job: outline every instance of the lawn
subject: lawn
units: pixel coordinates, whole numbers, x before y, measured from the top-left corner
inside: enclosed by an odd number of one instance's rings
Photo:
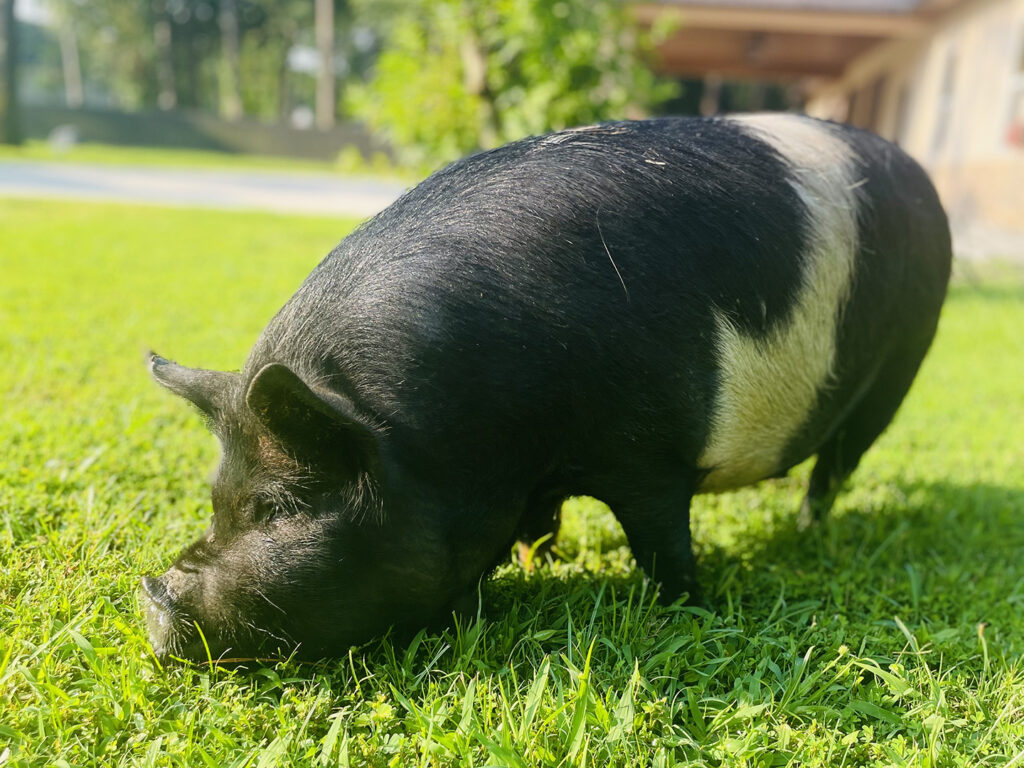
[[[0,160],[13,160],[82,163],[105,165],[263,171],[277,171],[292,174],[328,174],[383,175],[410,182],[417,180],[401,170],[390,166],[381,155],[373,161],[360,161],[353,155],[347,155],[335,162],[277,156],[267,156],[219,151],[162,147],[138,147],[89,143],[83,143],[56,150],[48,141],[30,140],[19,146],[0,145]]]
[[[594,500],[571,500],[557,560],[528,573],[509,562],[484,587],[481,619],[407,642],[374,641],[329,664],[284,662],[248,671],[158,665],[149,650],[135,592],[140,575],[161,570],[203,527],[209,512],[208,481],[218,450],[195,414],[147,380],[142,358],[148,347],[192,365],[237,369],[262,326],[312,267],[355,222],[249,214],[4,200],[0,204],[0,726],[0,765],[657,766],[1024,766],[1024,281],[1018,273],[958,282],[952,289],[935,346],[898,420],[866,457],[826,527],[799,535],[794,522],[809,466],[759,487],[695,501],[695,542],[712,611],[656,605],[610,512]]]
[[[0,159],[71,162],[122,165],[142,165],[168,167],[219,168],[287,171],[291,173],[298,172],[330,172],[331,163],[291,158],[191,149],[119,146],[90,143],[76,144],[63,149],[55,149],[47,141],[30,140],[19,146],[0,145]]]

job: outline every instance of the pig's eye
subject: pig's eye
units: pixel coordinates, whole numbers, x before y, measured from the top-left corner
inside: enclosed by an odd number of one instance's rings
[[[255,522],[266,522],[271,520],[279,514],[279,508],[269,500],[261,499],[256,499],[253,505],[253,517]]]

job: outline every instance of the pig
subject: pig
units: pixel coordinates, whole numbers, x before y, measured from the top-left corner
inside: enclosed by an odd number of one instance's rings
[[[606,501],[621,525],[637,564],[658,584],[662,600],[699,599],[689,524],[690,498],[758,483],[816,455],[800,517],[821,520],[862,455],[891,421],[932,341],[946,290],[952,257],[947,219],[925,172],[895,145],[851,127],[788,114],[756,114],[707,119],[669,118],[608,123],[525,139],[465,158],[432,175],[344,239],[316,268],[264,330],[239,373],[191,369],[154,354],[149,367],[157,382],[197,407],[218,439],[223,453],[212,487],[213,521],[160,578],[143,578],[141,595],[156,656],[198,660],[290,653],[327,658],[389,630],[426,626],[476,603],[480,579],[509,556],[514,543],[557,533],[561,502],[583,494]]]

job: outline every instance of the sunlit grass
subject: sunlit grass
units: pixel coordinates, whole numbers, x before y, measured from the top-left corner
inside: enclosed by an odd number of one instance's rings
[[[0,145],[0,161],[11,160],[80,163],[121,166],[143,166],[216,170],[269,171],[293,174],[344,174],[381,176],[412,184],[419,179],[389,162],[383,154],[377,153],[370,161],[363,160],[354,146],[340,153],[336,160],[318,160],[279,156],[260,155],[168,147],[141,147],[92,143],[82,143],[59,148],[46,141],[30,140],[19,146]]]
[[[20,146],[0,145],[0,159],[16,159],[124,165],[143,165],[181,167],[197,167],[326,172],[332,170],[332,164],[328,162],[285,157],[265,156],[196,149],[120,146],[92,143],[84,143],[58,148],[48,142],[39,140],[29,140]]]
[[[866,457],[826,528],[799,535],[794,521],[808,466],[788,478],[695,503],[695,540],[712,611],[655,605],[610,512],[592,500],[570,501],[558,550],[563,559],[528,573],[509,563],[484,588],[481,620],[404,642],[375,641],[334,662],[311,665],[286,662],[248,670],[158,667],[149,651],[135,595],[140,574],[159,570],[203,528],[216,447],[197,416],[149,382],[142,361],[148,347],[192,365],[237,369],[264,323],[353,222],[234,213],[173,211],[123,206],[0,201],[0,741],[0,764],[31,765],[470,765],[1019,766],[1024,762],[1024,283],[1012,275],[954,286],[935,347],[895,424]]]

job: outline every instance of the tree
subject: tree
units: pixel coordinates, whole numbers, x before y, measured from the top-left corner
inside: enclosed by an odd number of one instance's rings
[[[119,0],[89,0],[88,4],[69,0],[48,0],[48,4],[57,17],[59,27],[74,31],[83,80],[101,84],[115,103],[130,109],[142,108],[156,103],[159,93],[161,106],[168,108],[173,105],[173,99],[168,103],[169,94],[174,95],[173,70],[159,69],[155,64],[159,61],[158,52],[163,44],[168,51],[171,43],[170,23],[161,0],[152,2],[153,14],[149,13],[150,3]]]
[[[336,101],[336,89],[334,65],[335,43],[335,9],[333,0],[315,0],[315,16],[316,44],[319,60],[316,91],[316,123],[318,128],[325,130],[333,127],[335,121]]]
[[[240,87],[240,36],[237,0],[220,0],[219,22],[221,34],[220,99],[220,110],[222,117],[228,120],[236,120],[242,117],[243,109]]]
[[[14,13],[14,0],[0,0],[0,143],[21,144],[21,134],[17,70],[17,23]]]
[[[658,81],[645,61],[651,45],[617,0],[497,0],[488,4],[468,0],[414,0],[394,23],[370,84],[354,93],[350,101],[353,112],[385,135],[408,163],[434,165],[523,136],[571,126],[646,114],[654,105],[672,95],[675,85]]]
[[[70,24],[61,23],[58,30],[58,39],[61,56],[62,70],[65,92],[65,100],[68,107],[79,108],[83,106],[84,96],[80,59],[75,31]]]
[[[241,39],[240,65],[243,76],[241,80],[241,91],[244,113],[266,120],[287,119],[294,105],[296,74],[290,71],[288,56],[293,47],[301,42],[313,40],[314,10],[312,0],[275,0],[273,6],[268,6],[264,17],[258,24],[246,29]]]
[[[174,67],[172,29],[171,19],[167,11],[166,4],[163,0],[154,0],[151,7],[153,18],[152,24],[155,49],[155,59],[157,86],[157,106],[163,110],[175,109],[178,102],[177,94],[176,75]]]

